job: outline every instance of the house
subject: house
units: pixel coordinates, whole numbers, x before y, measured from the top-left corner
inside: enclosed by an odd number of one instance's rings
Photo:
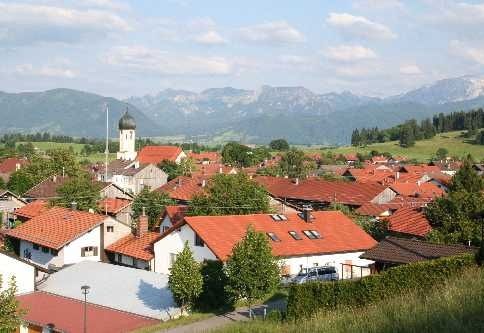
[[[12,192],[7,190],[0,190],[0,227],[9,227],[14,221],[14,217],[15,211],[25,206],[26,202],[18,196]]]
[[[106,197],[108,198],[101,199],[98,203],[98,207],[99,211],[114,218],[119,221],[126,225],[132,225],[132,200],[123,198],[114,198]]]
[[[18,242],[16,249],[17,254],[43,267],[60,267],[86,260],[99,261],[105,260],[104,248],[131,232],[130,226],[124,224],[108,216],[59,207],[53,207],[13,229],[7,231],[6,235]]]
[[[433,166],[437,166],[441,171],[441,172],[450,176],[454,176],[457,172],[462,166],[462,162],[460,161],[444,160],[441,160],[437,161],[432,161],[429,165]]]
[[[354,164],[359,161],[357,154],[351,153],[347,154],[344,154],[343,157],[347,164],[350,165]]]
[[[93,261],[83,261],[65,268],[54,274],[50,275],[48,279],[38,286],[39,291],[83,301],[85,296],[80,293],[80,286],[85,285],[91,286],[88,296],[89,303],[149,318],[165,321],[180,316],[180,310],[176,305],[168,285],[168,276],[148,271]]]
[[[152,232],[148,230],[148,218],[145,214],[139,217],[136,229],[131,233],[115,242],[106,248],[106,252],[110,261],[115,264],[125,266],[147,270],[154,271],[154,258],[153,243],[160,238],[160,234],[157,232]]]
[[[187,176],[178,176],[155,190],[157,191],[167,193],[169,197],[175,200],[178,204],[185,205],[190,202],[193,196],[202,192],[208,181],[207,177],[199,177],[195,176],[191,177]]]
[[[425,237],[432,229],[431,225],[421,208],[403,207],[396,210],[392,215],[387,218],[389,231],[395,234],[400,235],[404,235],[418,237]]]
[[[393,214],[397,209],[401,208],[401,204],[397,203],[392,203],[378,204],[369,202],[364,204],[356,210],[357,213],[364,216],[370,216],[378,219],[387,217]]]
[[[167,183],[168,175],[154,164],[142,164],[138,161],[120,160],[113,160],[108,166],[107,177],[107,181],[115,184],[124,191],[134,195],[136,195],[145,188],[153,190]],[[104,171],[98,173],[97,179],[100,181],[106,181],[106,176]]]
[[[25,222],[42,213],[49,209],[49,205],[48,201],[42,200],[35,200],[18,209],[15,210],[15,215],[14,213],[15,220],[17,220],[21,222]]]
[[[167,160],[179,164],[183,158],[187,158],[187,156],[180,147],[176,146],[146,146],[141,149],[138,155],[138,161],[142,164],[153,164],[157,165],[164,160]]]
[[[183,221],[165,232],[154,245],[155,259],[155,271],[167,274],[177,255],[187,241],[196,261],[215,260],[226,261],[231,254],[233,248],[244,236],[249,226],[267,235],[274,255],[278,257],[281,265],[281,275],[295,275],[304,268],[320,265],[333,265],[339,270],[341,279],[346,271],[341,271],[341,267],[345,264],[349,267],[356,265],[367,267],[373,262],[358,259],[362,253],[376,245],[376,241],[351,220],[339,211],[319,211],[311,213],[306,209],[304,213],[283,215],[273,214],[232,215],[228,216],[197,216],[185,217]]]
[[[169,205],[171,206],[166,206],[161,221],[159,228],[160,232],[163,233],[169,229],[174,225],[182,222],[188,210],[188,206],[184,205]]]
[[[156,325],[159,321],[155,319],[107,307],[97,305],[90,302],[86,303],[82,300],[61,296],[45,292],[38,291],[16,296],[20,309],[25,309],[26,311],[22,318],[23,320],[22,326],[16,331],[20,333],[63,332],[75,333],[90,332],[116,333],[133,331],[148,326]],[[84,305],[86,310],[86,331],[84,331],[84,322],[82,318],[84,311]],[[92,295],[88,293],[87,297],[90,299]]]
[[[286,178],[263,176],[254,177],[255,181],[263,186],[274,199],[281,201],[294,207],[302,207],[305,205],[311,205],[317,209],[326,207],[333,203],[338,203],[357,208],[367,202],[380,203],[385,203],[391,201],[397,194],[389,188],[377,183],[359,183],[344,181],[330,181],[322,179],[312,178],[301,180],[297,179],[293,180]]]
[[[36,289],[37,284],[48,275],[48,270],[27,260],[21,258],[11,253],[0,251],[0,275],[2,278],[2,284],[0,284],[0,290],[3,290],[7,288],[12,277],[15,278],[15,281],[17,289],[17,294],[32,292]]]
[[[390,188],[399,195],[403,196],[424,197],[434,198],[443,196],[446,192],[444,190],[435,184],[430,182],[422,183],[418,180],[417,183],[395,182],[390,185]]]
[[[460,245],[435,244],[426,241],[390,236],[380,242],[373,248],[363,253],[360,258],[374,261],[377,271],[398,265],[406,264],[420,261],[436,259],[438,258],[476,252],[477,248]]]
[[[382,155],[378,156],[373,156],[371,159],[371,163],[374,164],[387,164],[389,161],[388,157],[384,156],[385,155]]]
[[[5,159],[0,162],[0,177],[4,182],[8,182],[10,178],[10,175],[16,171],[20,170],[21,168],[29,163],[27,159],[20,158],[16,157],[10,157]]]
[[[196,165],[196,169],[192,171],[192,176],[197,177],[210,177],[217,174],[237,174],[238,172],[237,168],[230,166],[225,165],[221,163],[213,163],[209,164],[202,164]]]

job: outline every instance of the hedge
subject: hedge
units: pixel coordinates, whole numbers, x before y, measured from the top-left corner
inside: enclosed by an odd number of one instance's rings
[[[299,285],[292,285],[289,294],[287,308],[287,319],[295,319],[307,317],[321,310],[329,310],[338,307],[355,307],[362,306],[409,291],[420,290],[424,292],[436,285],[443,283],[446,279],[468,267],[476,265],[475,256],[467,254],[458,256],[418,262],[391,268],[379,274],[371,275],[358,280],[341,280],[333,282],[311,282]]]

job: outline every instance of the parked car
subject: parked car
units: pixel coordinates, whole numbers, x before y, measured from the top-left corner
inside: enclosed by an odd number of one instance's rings
[[[319,267],[304,268],[293,280],[294,283],[300,284],[311,281],[333,281],[339,279],[339,275],[335,267],[331,266],[321,266]]]

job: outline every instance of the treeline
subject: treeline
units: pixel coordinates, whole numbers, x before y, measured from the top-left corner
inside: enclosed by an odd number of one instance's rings
[[[422,120],[419,124],[415,119],[409,120],[402,124],[386,129],[380,131],[377,127],[369,128],[355,129],[352,134],[350,143],[354,146],[363,146],[368,144],[379,143],[398,140],[401,146],[406,147],[414,145],[415,141],[432,138],[437,133],[442,133],[451,131],[466,130],[466,137],[472,137],[476,135],[478,129],[484,127],[484,112],[482,108],[476,110],[455,112],[445,115],[442,113],[436,115],[431,119],[429,118]]]

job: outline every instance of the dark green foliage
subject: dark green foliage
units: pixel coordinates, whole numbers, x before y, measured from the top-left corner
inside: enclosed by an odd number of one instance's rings
[[[233,299],[226,291],[228,280],[224,270],[224,264],[220,261],[207,261],[202,264],[201,271],[203,278],[203,289],[196,303],[197,310],[207,311],[214,310],[227,309],[233,307]]]
[[[372,275],[358,280],[339,280],[335,282],[313,282],[291,286],[289,294],[287,309],[287,317],[294,320],[308,317],[321,310],[330,310],[336,307],[360,307],[412,291],[420,290],[426,291],[440,285],[453,275],[458,275],[464,268],[474,266],[475,260],[473,255],[465,255],[461,256],[450,257],[414,263],[391,268],[379,274]]]
[[[280,281],[278,261],[272,254],[272,250],[266,235],[255,231],[250,225],[246,234],[242,240],[238,243],[234,247],[231,255],[226,263],[225,271],[228,279],[227,290],[233,296],[235,300],[245,300],[250,310],[255,301],[265,296],[275,290]]]
[[[475,143],[480,145],[484,145],[484,130],[481,130],[476,136]]]
[[[416,140],[414,128],[410,124],[406,123],[401,127],[399,143],[401,147],[411,147],[415,145],[415,140]]]
[[[445,148],[439,148],[436,152],[436,157],[438,160],[442,160],[446,158],[447,157],[449,153],[447,149]]]
[[[281,171],[282,175],[285,175],[291,178],[303,178],[308,176],[311,171],[316,169],[315,163],[309,159],[305,155],[303,151],[299,150],[293,148],[287,152],[283,155],[279,164],[279,168]]]
[[[19,303],[15,296],[17,289],[15,278],[12,276],[11,280],[6,284],[6,288],[0,291],[0,332],[14,332],[19,327],[22,322],[22,317],[25,313],[25,310],[19,308]],[[0,286],[2,286],[2,277],[0,274]]]
[[[247,167],[253,164],[252,154],[252,149],[247,146],[239,144],[235,142],[231,142],[226,144],[223,149],[221,154],[224,163],[242,167]]]
[[[77,176],[71,178],[61,186],[57,190],[59,198],[51,200],[51,203],[58,206],[70,207],[73,202],[76,202],[78,210],[87,211],[90,209],[97,210],[97,203],[100,198],[100,192],[101,186],[91,180],[90,175],[86,173],[82,173]]]
[[[158,224],[160,218],[165,209],[165,205],[172,205],[175,203],[165,192],[151,191],[145,187],[135,198],[132,205],[133,212],[133,216],[136,220],[143,212],[143,206],[145,209],[145,213],[149,219],[149,224],[150,228]]]
[[[478,175],[472,166],[472,159],[469,155],[463,162],[462,166],[452,179],[449,189],[454,192],[459,191],[463,191],[476,193],[481,192],[484,188],[484,182],[483,178]]]
[[[284,139],[275,139],[277,140],[272,140],[269,145],[269,146],[272,150],[283,151],[287,150],[289,149],[289,145],[287,141]]]
[[[189,206],[188,215],[234,215],[258,213],[269,213],[269,200],[265,189],[242,173],[234,175],[217,174],[208,182],[205,192],[193,197]]]
[[[178,164],[173,161],[169,160],[162,160],[158,165],[159,168],[165,172],[168,176],[168,180],[171,180],[183,174]]]

